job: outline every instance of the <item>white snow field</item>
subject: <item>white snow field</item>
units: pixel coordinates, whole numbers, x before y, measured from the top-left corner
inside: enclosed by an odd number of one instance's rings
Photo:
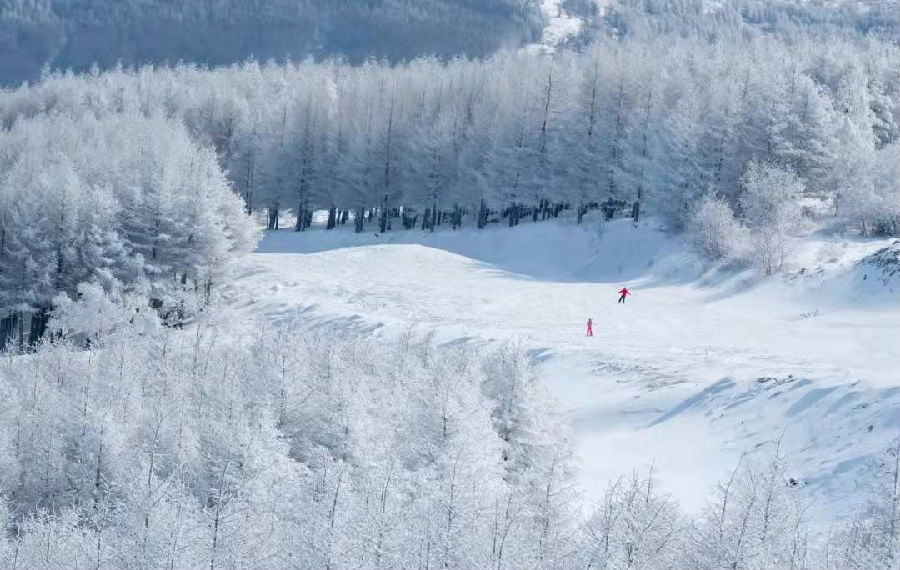
[[[743,453],[769,447],[781,437],[791,476],[810,489],[822,519],[844,516],[859,499],[875,463],[900,428],[900,289],[897,278],[856,262],[892,242],[831,237],[808,239],[797,245],[796,268],[768,279],[753,271],[706,271],[676,236],[666,236],[652,219],[637,225],[627,220],[604,223],[588,217],[584,226],[567,220],[426,234],[418,230],[354,235],[350,229],[268,232],[257,252],[244,261],[222,293],[239,310],[253,311],[288,327],[296,319],[313,319],[338,327],[354,327],[368,334],[387,334],[414,326],[422,333],[434,331],[442,342],[520,342],[535,354],[541,372],[570,424],[586,501],[596,500],[611,480],[652,463],[662,483],[689,513],[700,508],[715,482],[732,470]],[[615,301],[623,284],[634,293],[623,306]],[[594,319],[594,338],[585,338],[587,318]]]

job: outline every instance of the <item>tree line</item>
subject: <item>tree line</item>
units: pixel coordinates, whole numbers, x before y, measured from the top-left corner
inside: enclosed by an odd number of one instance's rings
[[[268,59],[345,57],[356,64],[372,56],[399,62],[430,53],[447,59],[461,53],[474,57],[489,55],[502,46],[516,46],[539,40],[544,21],[537,0],[418,0],[413,10],[404,0],[375,0],[367,2],[352,0],[220,0],[199,3],[193,0],[122,0],[113,4],[100,0],[3,0],[0,17],[0,85],[12,86],[40,80],[43,68],[88,72],[93,65],[108,69],[120,61],[128,65],[158,65],[166,62],[195,61],[215,65],[225,65],[251,57]]]
[[[371,61],[355,67],[338,61],[260,65],[256,61],[208,71],[191,66],[127,69],[84,75],[55,74],[33,87],[11,91],[0,97],[0,120],[8,126],[24,118],[52,112],[76,117],[124,113],[149,117],[163,116],[183,122],[197,143],[213,147],[231,183],[250,211],[267,210],[271,229],[285,210],[290,210],[300,231],[311,209],[334,209],[386,229],[383,212],[431,218],[465,208],[469,223],[480,223],[486,209],[502,213],[552,209],[561,204],[579,210],[587,204],[619,201],[664,215],[673,226],[682,227],[702,200],[711,195],[725,200],[740,218],[744,176],[751,162],[766,163],[794,173],[803,181],[803,195],[832,200],[836,214],[866,233],[897,233],[896,183],[892,173],[900,137],[900,81],[896,76],[897,46],[886,42],[831,39],[786,42],[770,37],[724,40],[711,45],[700,39],[603,40],[582,51],[564,51],[551,56],[526,52],[502,53],[484,60],[457,59],[449,62],[426,58],[399,65]]]
[[[799,38],[815,37],[827,41],[834,37],[876,38],[895,43],[900,35],[900,4],[895,0],[866,0],[858,2],[842,1],[825,3],[784,0],[725,0],[712,4],[698,0],[616,0],[600,6],[586,0],[564,0],[564,4],[571,13],[577,14],[587,22],[584,35],[589,39],[593,35],[619,34],[635,37],[646,37],[662,33],[699,37],[711,42],[726,37],[772,35],[789,42]]]
[[[358,66],[339,61],[258,64],[254,61],[210,70],[191,65],[127,68],[85,74],[53,73],[36,85],[0,92],[0,302],[4,314],[27,310],[2,326],[22,338],[39,335],[56,292],[73,292],[79,282],[113,278],[129,287],[159,289],[155,297],[171,304],[173,291],[199,288],[256,239],[240,211],[264,215],[268,228],[278,228],[285,213],[295,231],[307,230],[314,210],[329,211],[328,228],[352,222],[356,231],[433,230],[442,223],[454,228],[544,219],[570,209],[580,223],[585,212],[602,206],[607,216],[655,214],[675,229],[689,228],[699,250],[713,258],[751,260],[770,272],[777,271],[786,256],[787,236],[801,229],[805,205],[815,201],[837,225],[868,235],[900,232],[900,78],[896,73],[898,45],[878,40],[758,37],[724,38],[714,43],[695,37],[625,38],[555,53],[503,52],[486,59],[419,59],[399,64],[370,60]]]

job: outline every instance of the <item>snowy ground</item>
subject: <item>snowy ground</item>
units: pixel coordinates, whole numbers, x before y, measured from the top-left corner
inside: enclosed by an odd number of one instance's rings
[[[435,330],[442,342],[497,342],[517,338],[538,356],[543,374],[571,423],[583,490],[588,500],[596,499],[611,479],[652,462],[663,483],[688,511],[699,509],[713,482],[734,466],[740,456],[783,436],[782,448],[790,459],[791,471],[818,499],[817,506],[835,516],[845,513],[869,478],[873,462],[900,428],[900,293],[897,276],[882,282],[873,270],[854,266],[855,262],[889,242],[822,238],[799,243],[795,271],[765,280],[749,272],[706,272],[676,237],[665,236],[651,220],[636,227],[627,220],[601,225],[593,219],[580,228],[568,220],[501,228],[427,234],[417,231],[354,235],[350,230],[268,233],[257,252],[244,261],[222,293],[236,307],[289,325],[294,319],[313,319],[384,335],[414,325],[421,331]],[[616,304],[616,291],[626,284],[633,292],[626,305]],[[594,319],[594,338],[584,337],[587,317]]]

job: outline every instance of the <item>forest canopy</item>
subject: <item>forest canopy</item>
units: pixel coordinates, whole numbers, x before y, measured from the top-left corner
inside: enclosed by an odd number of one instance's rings
[[[866,235],[900,232],[900,76],[896,74],[900,48],[889,42],[841,39],[784,41],[770,36],[718,40],[662,38],[600,39],[585,49],[545,54],[528,51],[504,52],[483,60],[422,58],[406,63],[335,61],[261,64],[253,61],[212,70],[186,65],[51,74],[38,84],[0,93],[0,228],[1,306],[46,306],[57,292],[72,292],[80,281],[110,278],[165,298],[175,281],[201,290],[234,255],[252,247],[250,223],[242,212],[266,212],[270,229],[289,211],[296,230],[305,230],[313,210],[329,209],[329,228],[353,218],[358,232],[377,217],[379,231],[396,230],[391,219],[402,211],[402,228],[432,229],[443,220],[482,226],[501,217],[513,225],[523,216],[557,215],[563,207],[583,212],[602,203],[658,215],[671,227],[701,229],[702,252],[757,263],[768,273],[779,270],[786,254],[786,237],[800,229],[799,206],[802,200],[817,200],[840,224]],[[786,195],[780,181],[789,181],[792,194]]]
[[[400,61],[431,54],[446,58],[461,54],[484,57],[503,47],[516,47],[539,39],[544,20],[537,0],[389,0],[218,0],[209,3],[192,0],[119,0],[112,2],[101,0],[0,0],[0,86],[40,80],[42,69],[86,71],[96,64],[105,70],[120,62],[126,65],[162,64],[188,61],[211,66],[228,64],[252,57],[276,60],[341,57],[357,63],[371,57]]]
[[[54,74],[38,85],[0,94],[0,121],[8,127],[23,119],[53,112],[78,120],[85,116],[128,115],[166,118],[182,122],[197,145],[210,146],[249,210],[305,210],[335,206],[347,210],[381,207],[415,209],[489,206],[496,208],[547,201],[574,204],[607,200],[640,201],[680,228],[703,197],[715,193],[740,214],[741,180],[751,160],[790,170],[803,180],[804,193],[833,199],[837,212],[865,232],[895,232],[897,211],[891,200],[897,190],[891,171],[900,138],[900,78],[895,71],[900,49],[890,42],[841,40],[784,42],[770,37],[722,40],[712,45],[702,40],[665,38],[599,41],[583,51],[562,51],[552,56],[528,52],[501,53],[485,60],[423,58],[397,65],[373,61],[357,66],[338,61],[263,64],[252,62],[209,71],[189,65],[116,70],[85,75]]]

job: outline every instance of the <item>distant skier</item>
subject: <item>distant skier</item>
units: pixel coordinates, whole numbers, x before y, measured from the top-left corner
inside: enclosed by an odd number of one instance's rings
[[[592,320],[590,317],[587,322],[587,334],[588,338],[593,336],[592,325]]]
[[[625,303],[626,296],[632,294],[628,291],[627,287],[623,287],[623,289],[618,292],[621,295],[618,301],[618,303]]]

